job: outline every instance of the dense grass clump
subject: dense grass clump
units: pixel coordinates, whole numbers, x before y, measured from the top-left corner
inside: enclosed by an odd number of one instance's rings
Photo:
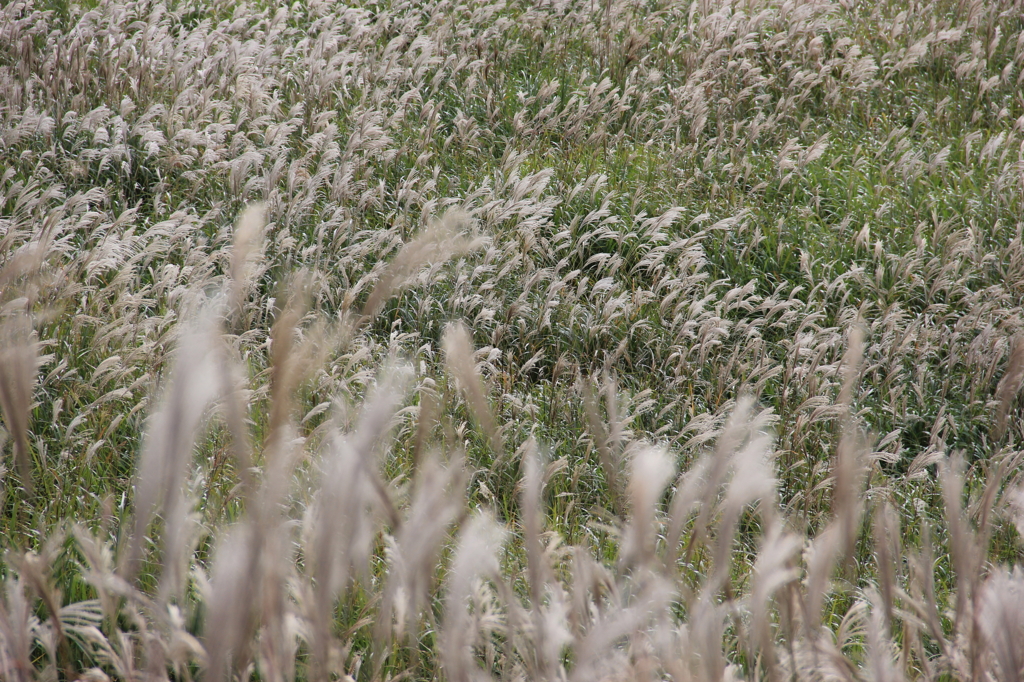
[[[1023,481],[1024,281],[1024,5],[1020,0],[895,2],[745,0],[712,2],[384,0],[366,4],[91,0],[85,2],[9,2],[0,8],[0,544],[0,679],[421,680],[1023,679],[1024,667]]]

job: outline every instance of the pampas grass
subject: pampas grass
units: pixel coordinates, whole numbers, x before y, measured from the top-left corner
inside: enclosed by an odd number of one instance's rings
[[[15,680],[288,680],[1021,679],[1020,591],[1024,258],[1021,212],[1024,34],[1021,2],[697,2],[381,2],[363,5],[101,1],[76,3],[11,2],[0,8],[0,402],[3,492],[0,580],[0,678]]]

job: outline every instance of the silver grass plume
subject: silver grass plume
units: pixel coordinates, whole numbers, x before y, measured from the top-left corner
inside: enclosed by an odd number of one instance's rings
[[[476,680],[489,680],[490,676],[478,667],[473,657],[473,648],[479,637],[478,626],[467,610],[481,580],[501,580],[498,554],[504,542],[506,531],[487,514],[481,514],[473,517],[462,529],[459,543],[452,564],[445,604],[445,617],[443,625],[441,655],[447,678],[453,682],[472,682]],[[481,604],[474,604],[478,613]]]
[[[619,515],[623,512],[623,491],[619,480],[621,459],[619,451],[612,444],[612,433],[618,428],[615,412],[615,390],[614,383],[610,378],[606,378],[606,398],[612,429],[606,430],[599,415],[598,402],[590,380],[583,383],[583,397],[588,426],[601,462],[612,510]]]
[[[1013,338],[1009,359],[1005,373],[998,383],[995,394],[997,409],[992,434],[993,439],[998,442],[1003,438],[1008,426],[1008,417],[1014,400],[1024,382],[1024,334],[1020,334]]]
[[[238,219],[236,224],[231,254],[230,268],[229,299],[237,316],[242,314],[246,289],[250,284],[256,269],[256,264],[262,255],[263,241],[263,233],[265,226],[266,205],[261,202],[247,206]]]
[[[1018,565],[1012,569],[998,568],[988,577],[980,589],[978,621],[981,630],[998,665],[999,674],[996,678],[1006,682],[1019,682],[1024,679],[1024,573]]]
[[[763,426],[756,419],[748,425],[751,430],[748,441],[733,457],[733,473],[722,504],[722,517],[719,523],[714,551],[714,571],[705,588],[717,589],[722,585],[727,584],[734,538],[742,512],[748,506],[760,500],[763,518],[772,519],[775,509],[775,479],[769,461],[774,435],[763,430]]]
[[[3,592],[0,596],[0,670],[3,674],[3,678],[15,682],[32,682],[35,668],[32,661],[32,653],[34,634],[39,629],[39,623],[34,614],[33,604],[28,597],[28,587],[17,573],[11,572],[4,581]]]
[[[941,460],[938,469],[943,501],[945,506],[945,518],[949,535],[949,550],[957,580],[957,587],[954,611],[954,622],[956,633],[967,635],[968,641],[975,642],[977,634],[972,618],[972,613],[984,558],[984,551],[964,512],[962,502],[964,464],[962,454],[958,452],[951,457]],[[977,647],[971,647],[972,661],[972,670],[976,669]]]
[[[761,547],[754,565],[753,582],[749,599],[750,618],[751,654],[756,650],[761,654],[768,670],[770,680],[775,682],[781,679],[781,673],[778,669],[771,625],[771,602],[776,593],[799,580],[800,572],[797,563],[804,538],[796,534],[785,531],[781,521],[777,518],[768,523],[768,528],[761,541]]]
[[[465,481],[460,457],[444,468],[435,452],[429,450],[418,471],[413,497],[406,516],[394,532],[393,549],[380,617],[377,626],[377,642],[390,642],[392,631],[401,640],[418,624],[418,620],[432,586],[435,563],[449,528],[464,506]]]
[[[65,677],[72,678],[76,675],[70,659],[68,640],[62,620],[62,596],[53,583],[51,571],[61,551],[64,538],[64,533],[55,533],[45,540],[39,552],[29,551],[19,555],[11,553],[8,558],[10,564],[40,601],[47,617],[46,626],[48,637],[39,638],[45,649],[54,669],[59,668]]]
[[[387,300],[407,283],[410,278],[424,265],[442,262],[453,256],[469,252],[483,245],[483,239],[470,237],[465,231],[470,223],[468,214],[452,209],[440,219],[431,221],[421,233],[403,246],[397,255],[389,264],[367,299],[357,326],[365,325],[377,315]]]
[[[260,554],[263,544],[253,535],[259,531],[253,523],[243,523],[234,527],[220,542],[214,555],[214,562],[206,599],[207,612],[204,645],[209,657],[206,670],[206,679],[215,680],[231,679],[226,667],[232,663],[237,666],[248,657],[247,647],[250,633],[254,626],[262,596],[262,566]]]
[[[248,646],[252,632],[260,625],[258,656],[262,673],[272,680],[284,679],[293,667],[295,653],[294,634],[288,614],[286,586],[290,570],[293,545],[288,536],[284,505],[300,450],[292,419],[296,391],[303,378],[319,364],[315,337],[296,344],[299,327],[306,306],[305,278],[299,275],[271,330],[270,405],[263,451],[265,460],[262,484],[247,507],[245,518],[222,539],[217,552],[207,600],[209,610],[206,649],[209,654],[208,674],[217,681],[231,675],[231,668],[244,668],[253,652]]]
[[[663,447],[643,446],[634,454],[631,464],[632,471],[628,488],[632,514],[629,524],[623,533],[622,541],[621,560],[624,566],[646,565],[654,559],[656,531],[656,516],[657,506],[663,492],[673,475],[675,467],[672,459]]]
[[[868,670],[874,682],[898,682],[904,678],[897,669],[885,605],[881,602],[884,597],[873,586],[866,590],[867,601],[872,605],[866,620],[867,645],[868,653]]]
[[[884,626],[887,632],[892,626],[894,615],[894,606],[897,593],[898,567],[901,563],[900,532],[899,518],[888,500],[884,500],[876,507],[873,522],[873,536],[877,566],[880,597],[878,604],[882,607],[884,618]]]
[[[396,526],[399,522],[398,514],[377,472],[374,451],[389,427],[397,410],[406,394],[411,376],[409,367],[400,365],[383,370],[377,386],[365,403],[355,432],[347,436],[334,432],[325,444],[321,485],[304,534],[308,570],[314,581],[311,609],[313,655],[321,673],[327,674],[330,661],[331,620],[336,599],[351,578],[367,571],[376,532],[373,509],[383,509],[385,518]]]
[[[202,419],[209,405],[218,394],[218,356],[214,341],[215,320],[208,309],[201,316],[197,324],[183,334],[178,343],[169,378],[158,406],[147,427],[136,477],[135,519],[125,574],[130,579],[136,575],[141,561],[149,524],[157,513],[161,513],[164,521],[165,577],[173,595],[181,590],[183,577],[178,559],[185,532],[184,524],[187,513],[183,488]]]
[[[442,341],[446,364],[449,370],[456,379],[466,398],[467,403],[473,416],[490,441],[492,448],[499,457],[503,451],[502,438],[487,400],[487,392],[482,378],[477,370],[473,360],[473,346],[471,336],[466,326],[459,321],[447,325]]]
[[[556,663],[546,657],[548,640],[547,625],[542,608],[549,574],[549,569],[545,561],[541,537],[542,523],[542,513],[543,473],[536,441],[531,437],[526,443],[521,463],[522,473],[521,511],[523,540],[527,557],[527,577],[529,582],[533,641],[533,659],[530,663],[532,674],[541,679],[553,679]]]
[[[29,445],[29,422],[33,389],[38,363],[37,345],[34,341],[31,322],[24,312],[17,311],[4,315],[0,323],[0,407],[8,432],[13,436],[13,454],[23,487],[30,497],[33,491],[33,486]]]
[[[701,504],[689,538],[685,552],[686,561],[690,561],[693,551],[706,539],[711,521],[718,510],[718,496],[720,488],[728,478],[735,454],[743,445],[750,435],[751,414],[754,402],[750,396],[743,396],[738,400],[717,440],[713,453],[705,464],[698,463],[694,470],[700,469],[700,476],[692,481],[687,477],[686,493],[696,493],[699,497]],[[673,504],[670,535],[670,541],[674,540],[689,514],[691,504],[686,495],[679,505]]]
[[[850,329],[847,353],[843,357],[843,381],[838,403],[842,417],[842,429],[832,476],[833,480],[832,513],[839,527],[841,549],[846,562],[852,561],[860,522],[864,511],[863,488],[867,472],[866,467],[867,448],[864,437],[854,421],[852,405],[856,383],[859,376],[864,350],[864,330],[859,324]]]

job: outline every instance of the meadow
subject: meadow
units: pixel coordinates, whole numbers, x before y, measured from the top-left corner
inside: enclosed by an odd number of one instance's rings
[[[449,680],[708,680],[1024,680],[1024,671],[1024,143],[1024,2],[1020,0],[382,0],[267,2],[260,0],[10,0],[0,5],[0,680]]]

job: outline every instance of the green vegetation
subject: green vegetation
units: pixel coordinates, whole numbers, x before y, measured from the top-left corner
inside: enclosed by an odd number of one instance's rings
[[[1024,8],[1020,0],[895,2],[745,0],[675,4],[618,0],[325,3],[49,1],[0,6],[0,404],[3,464],[0,522],[0,679],[674,679],[1022,679],[1024,650],[1022,383],[1024,370]]]

